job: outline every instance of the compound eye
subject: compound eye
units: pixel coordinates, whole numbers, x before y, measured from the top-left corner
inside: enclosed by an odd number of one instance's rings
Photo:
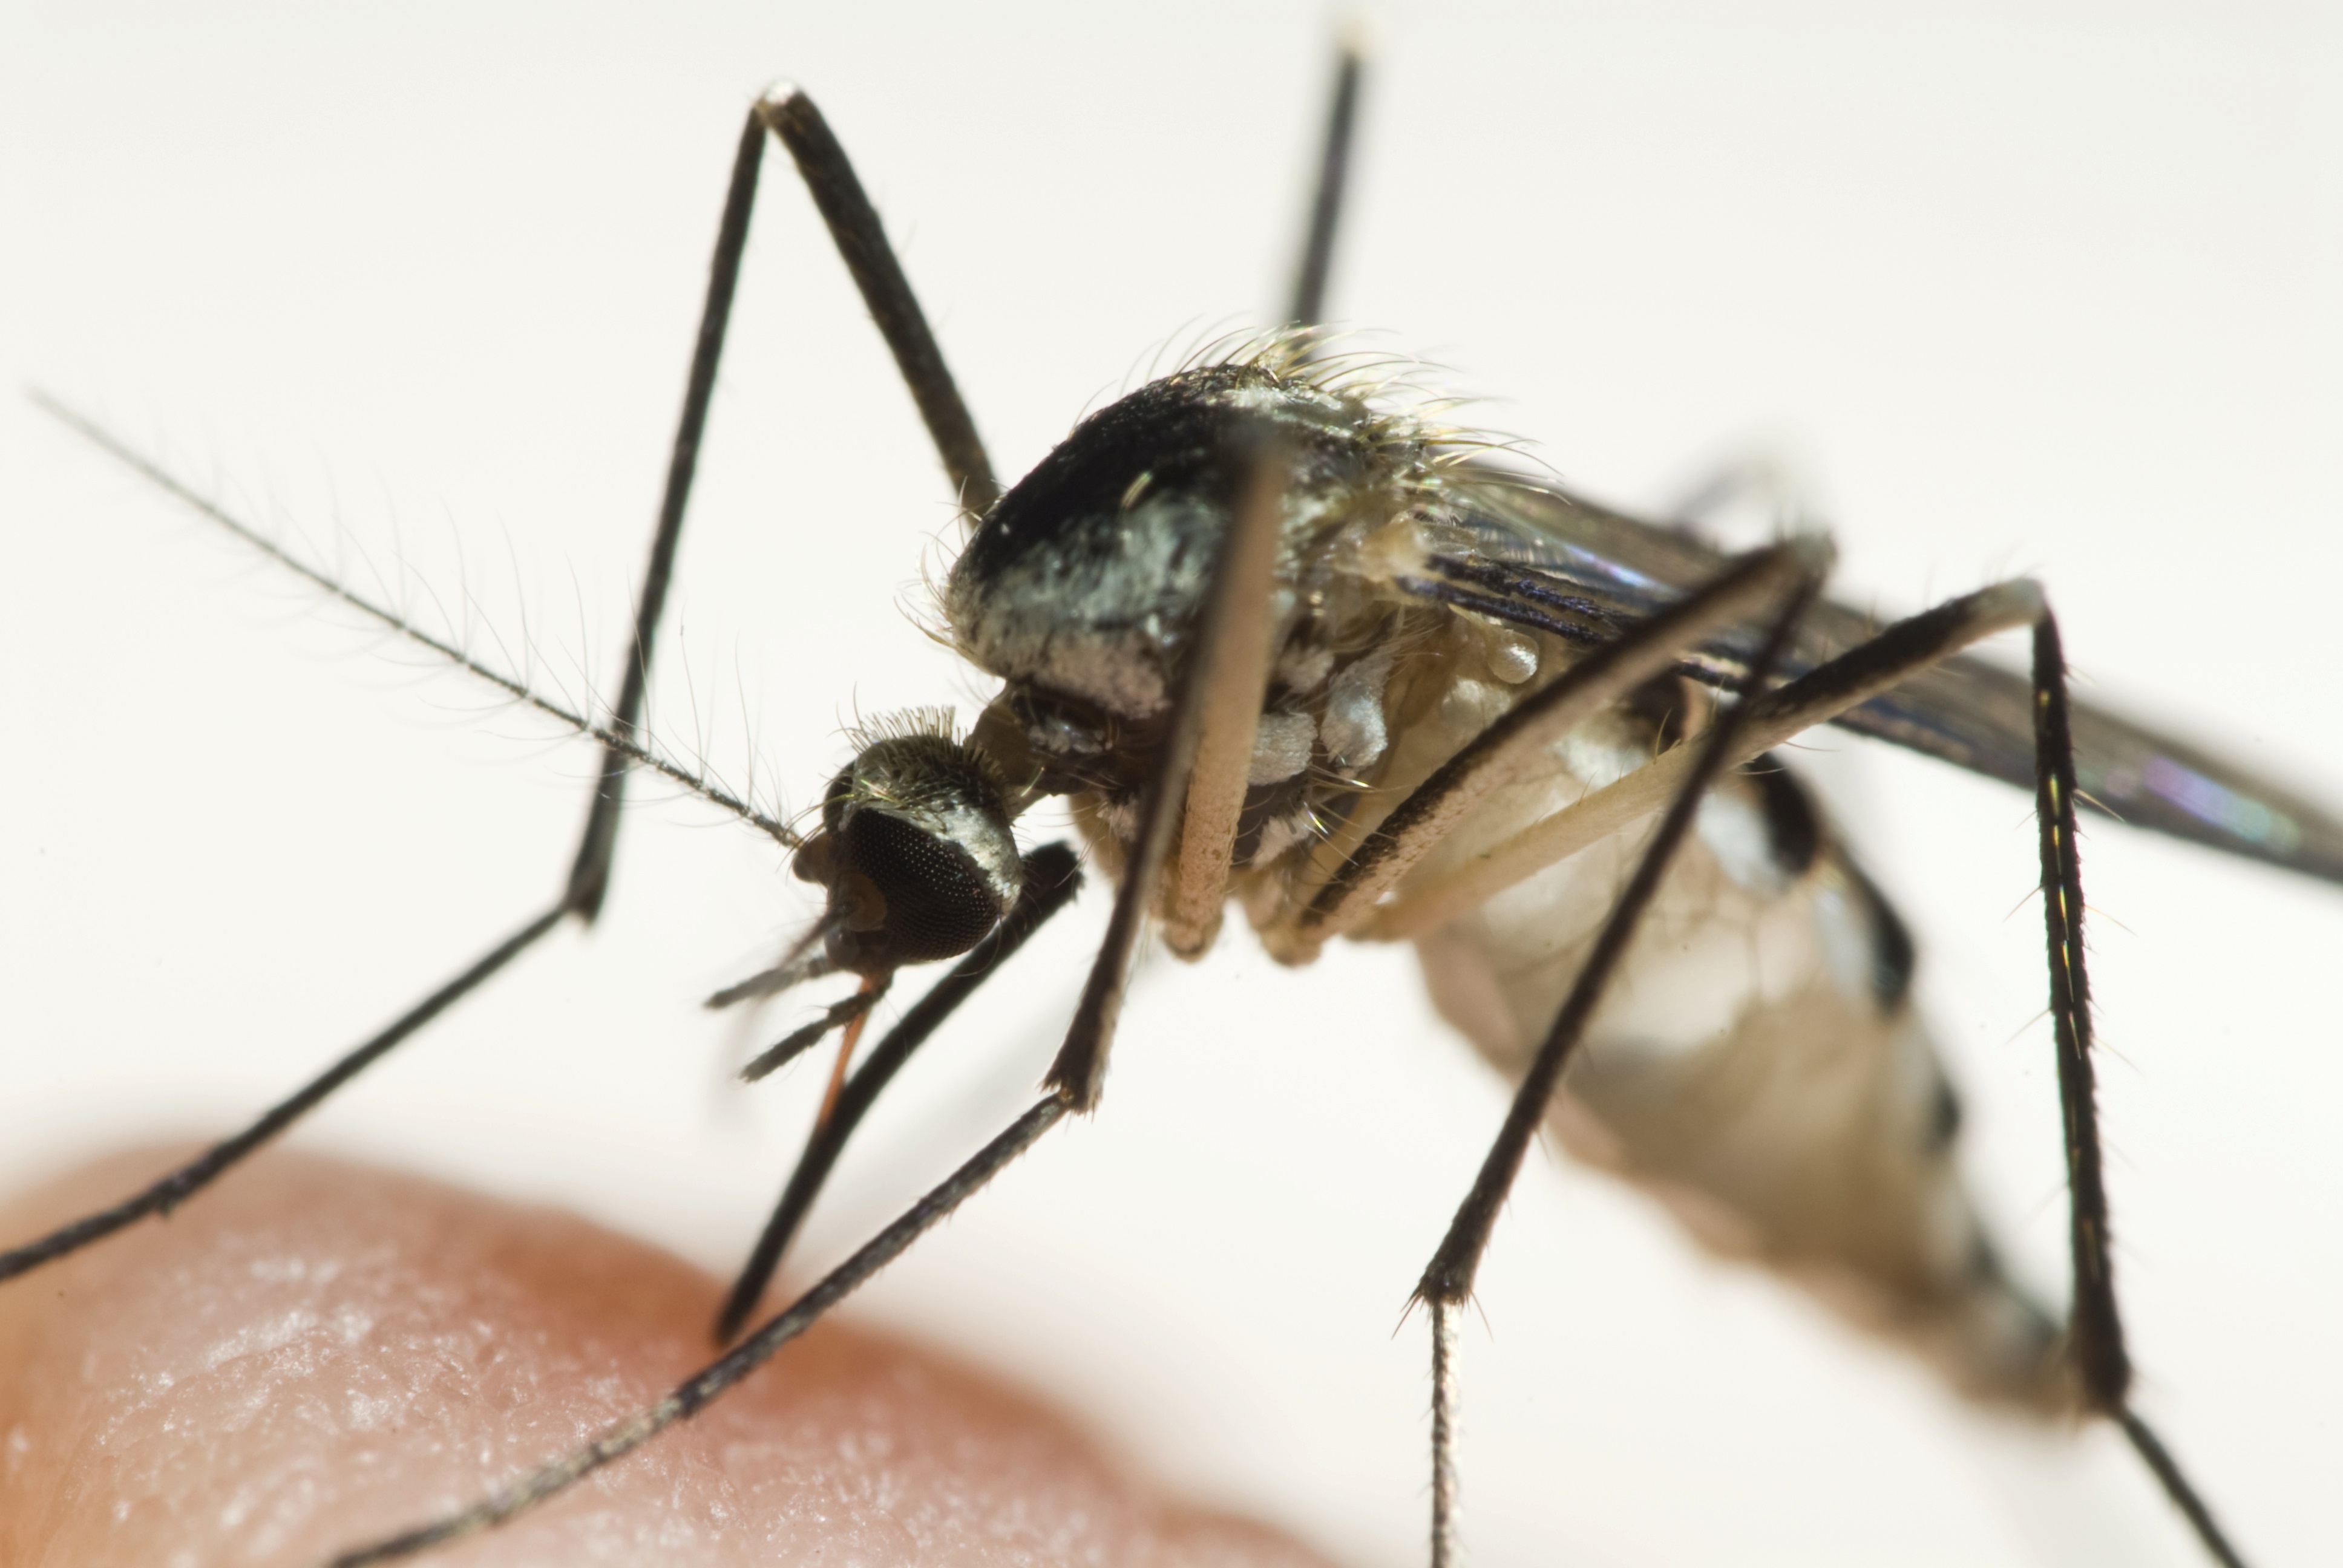
[[[884,902],[883,952],[890,964],[917,963],[958,956],[974,947],[1008,910],[966,849],[946,834],[932,831],[915,820],[881,809],[867,809],[854,814],[840,834],[840,857],[845,865],[869,881]]]
[[[824,833],[799,853],[799,869],[830,888],[830,957],[843,969],[868,974],[964,954],[995,927],[1014,903],[1023,879],[1001,783],[985,758],[946,734],[921,731],[884,737],[869,744],[832,782],[824,803]]]

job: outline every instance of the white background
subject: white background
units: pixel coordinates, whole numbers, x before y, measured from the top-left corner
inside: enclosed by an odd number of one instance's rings
[[[2343,164],[2334,14],[2274,5],[1864,5],[1393,6],[1386,12],[1334,310],[1493,400],[1479,414],[1600,495],[1657,501],[1709,457],[1759,440],[1800,456],[1842,532],[1845,593],[1898,609],[2016,570],[2046,579],[2089,689],[2343,799],[2329,664],[2343,484]],[[96,407],[351,558],[406,559],[442,603],[477,596],[476,644],[532,647],[548,676],[605,682],[659,483],[738,116],[776,74],[816,92],[878,199],[1004,475],[1015,475],[1159,348],[1276,314],[1327,69],[1320,7],[34,6],[18,0],[0,51],[0,343],[5,372]],[[13,734],[0,876],[0,1182],[135,1139],[224,1131],[463,962],[558,890],[591,757],[351,626],[14,401],[0,405],[0,665]],[[858,1308],[1008,1369],[1197,1494],[1258,1512],[1361,1565],[1420,1560],[1424,1339],[1401,1305],[1502,1111],[1501,1091],[1430,1016],[1405,952],[1350,948],[1286,974],[1232,933],[1202,967],[1154,961],[1139,980],[1101,1116],[1045,1144]],[[1500,1228],[1467,1345],[1467,1541],[1476,1564],[2194,1563],[2179,1526],[2106,1433],[2046,1441],[1981,1419],[1763,1278],[1703,1260],[1635,1196],[1540,1159]],[[2343,1084],[2330,980],[2343,894],[2102,824],[2087,842],[2120,1271],[2147,1410],[2263,1564],[2337,1560]],[[813,1073],[741,1094],[721,1078],[740,1041],[694,1000],[768,955],[809,908],[772,848],[686,802],[634,811],[602,928],[559,939],[316,1117],[300,1140],[577,1208],[720,1268],[750,1239],[808,1117]],[[840,758],[850,713],[982,694],[899,609],[947,557],[952,516],[916,419],[779,159],[768,177],[662,657],[659,730],[713,757],[803,806]],[[1821,774],[1927,945],[1921,987],[1971,1104],[1976,1180],[2028,1276],[2059,1292],[2065,1217],[2025,800],[1860,742],[1822,737]],[[1106,904],[1097,890],[913,1070],[845,1166],[804,1256],[833,1258],[1025,1102]]]

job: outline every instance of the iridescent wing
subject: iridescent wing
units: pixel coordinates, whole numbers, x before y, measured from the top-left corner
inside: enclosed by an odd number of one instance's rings
[[[1448,482],[1456,524],[1406,588],[1420,595],[1589,645],[1599,644],[1721,571],[1725,557],[1686,528],[1635,518],[1483,463],[1458,467]],[[2090,806],[2119,819],[2329,881],[2343,882],[2343,824],[2323,809],[2232,762],[2095,706],[2077,702],[2073,719],[2079,782]],[[1965,655],[1843,716],[1836,723],[2025,789],[2034,785],[2031,700],[2026,678],[1982,658]],[[1865,612],[1826,601],[1811,613],[1784,674],[1798,675],[1871,637],[1882,624]],[[1687,672],[1714,683],[1736,678],[1755,643],[1751,634],[1722,638],[1689,664]]]

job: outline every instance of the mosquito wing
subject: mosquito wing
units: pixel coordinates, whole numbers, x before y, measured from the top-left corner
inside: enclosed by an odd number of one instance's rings
[[[1456,521],[1409,590],[1522,627],[1597,646],[1718,573],[1726,558],[1685,528],[1638,518],[1485,465],[1460,467],[1449,482]],[[2087,803],[2119,819],[2330,881],[2343,882],[2343,824],[2319,808],[2235,764],[2094,706],[2077,703],[2073,713],[2078,778]],[[1836,722],[2024,789],[2034,783],[2030,688],[2024,676],[1976,657],[1960,657],[1843,716]],[[1825,602],[1811,614],[1783,673],[1795,677],[1865,640],[1882,627],[1871,615],[1840,604]],[[1720,638],[1694,660],[1689,673],[1716,684],[1736,679],[1755,645],[1754,632]]]

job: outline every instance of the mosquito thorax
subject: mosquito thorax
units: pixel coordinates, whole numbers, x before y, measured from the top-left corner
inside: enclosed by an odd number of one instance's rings
[[[827,954],[840,968],[865,975],[957,956],[971,949],[1005,917],[1020,892],[1021,874],[1001,777],[988,758],[921,715],[889,732],[868,736],[854,759],[830,782],[822,805],[822,829],[797,849],[794,874],[828,888]]]
[[[1352,590],[1363,542],[1423,502],[1433,487],[1427,440],[1417,426],[1300,359],[1273,352],[1184,371],[1149,384],[1087,418],[984,515],[951,570],[943,595],[949,630],[963,652],[1006,684],[978,729],[989,747],[1041,793],[1083,795],[1124,816],[1151,771],[1221,545],[1258,454],[1273,447],[1287,468],[1274,635],[1281,665],[1264,703],[1263,745],[1288,750],[1256,766],[1255,782],[1269,788],[1328,759],[1312,754],[1327,674],[1385,638],[1392,604]]]
[[[1264,437],[1282,441],[1292,465],[1286,503],[1285,576],[1315,534],[1383,498],[1391,477],[1390,423],[1360,399],[1256,362],[1192,369],[1151,383],[1086,419],[984,515],[948,578],[944,608],[962,649],[997,676],[1139,724],[1165,712],[1233,506]]]

